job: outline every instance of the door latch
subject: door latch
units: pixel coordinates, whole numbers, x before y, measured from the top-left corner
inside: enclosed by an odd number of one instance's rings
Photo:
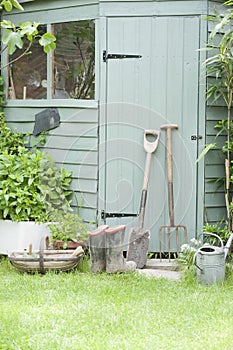
[[[193,141],[199,140],[203,138],[201,135],[192,135],[191,138],[192,142]]]

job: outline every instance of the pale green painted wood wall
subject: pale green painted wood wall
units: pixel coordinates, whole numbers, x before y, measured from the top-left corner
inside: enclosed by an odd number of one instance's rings
[[[226,212],[225,197],[224,186],[221,181],[216,181],[216,179],[220,179],[225,177],[224,157],[221,151],[214,149],[209,152],[205,158],[205,190],[204,209],[205,207],[204,218],[205,222],[212,224],[223,221],[226,217]],[[211,100],[206,103],[206,145],[212,142],[216,142],[215,136],[217,131],[214,127],[219,120],[227,118],[227,111],[224,102],[220,100],[212,104]],[[225,136],[219,136],[217,141],[221,146],[225,142],[226,138]],[[208,23],[208,36],[213,28],[214,23]],[[212,3],[210,10],[212,12],[214,7]]]
[[[57,106],[61,116],[61,126],[51,132],[45,149],[53,156],[59,166],[64,166],[69,170],[73,170],[73,178],[72,189],[77,193],[79,200],[83,195],[83,202],[82,215],[87,221],[93,221],[102,209],[107,209],[105,204],[107,183],[114,179],[105,167],[106,155],[106,137],[108,117],[105,103],[115,94],[119,94],[118,102],[122,97],[121,84],[117,84],[117,79],[108,91],[109,67],[102,60],[102,53],[104,49],[109,48],[112,41],[108,43],[108,25],[118,17],[122,19],[138,17],[144,18],[143,31],[148,30],[147,40],[152,40],[157,34],[156,49],[160,55],[153,51],[154,41],[148,46],[156,57],[156,65],[144,65],[145,72],[138,72],[142,79],[151,72],[152,77],[144,87],[138,87],[132,103],[137,102],[141,109],[148,108],[162,114],[169,114],[166,119],[176,122],[177,118],[182,126],[180,138],[189,144],[190,134],[200,133],[203,137],[192,152],[192,160],[199,154],[204,145],[212,136],[211,132],[214,120],[217,116],[217,110],[206,108],[205,95],[205,80],[202,75],[200,62],[204,60],[204,53],[193,52],[192,70],[186,70],[181,67],[185,61],[189,61],[191,50],[204,46],[208,33],[207,24],[204,17],[223,1],[120,1],[97,1],[93,0],[75,1],[54,0],[48,1],[38,0],[24,3],[25,12],[21,14],[4,15],[4,18],[18,19],[22,21],[30,19],[45,23],[76,20],[90,18],[96,18],[96,68],[97,84],[96,99],[90,103],[83,101],[10,101],[5,110],[7,120],[12,128],[22,131],[32,131],[33,127],[34,115],[45,108]],[[216,155],[206,161],[206,166],[202,161],[197,165],[193,164],[195,193],[193,199],[194,222],[189,234],[190,238],[202,229],[204,208],[209,214],[210,221],[216,218],[217,213],[223,213],[223,194],[220,189],[216,195],[215,188],[207,181],[212,177],[222,172],[220,162]],[[169,25],[169,18],[173,19],[174,31],[179,37],[179,45],[184,45],[176,47],[176,37],[170,45],[170,60],[167,71],[170,78],[168,86],[157,85],[153,78],[166,70],[163,53],[168,49],[168,38],[173,33],[168,31]],[[144,163],[144,154],[140,148],[139,155],[140,175],[134,174],[134,191],[135,195],[127,209],[136,213],[138,209]],[[158,251],[158,226],[168,221],[167,209],[160,210],[160,218],[156,226],[152,229],[153,237],[149,248],[154,251]],[[152,127],[154,119],[148,113],[146,124],[140,116],[136,117],[141,130],[145,124]],[[194,129],[190,130],[189,115],[189,106],[195,113],[196,123]],[[166,194],[163,187],[157,186],[158,201],[166,202]],[[165,168],[164,145],[158,151],[163,160],[163,165],[159,164],[161,172],[160,177]],[[185,74],[185,83],[177,86],[175,82],[177,74]],[[133,130],[139,145],[142,136]],[[128,128],[123,128],[123,137],[127,138]],[[154,208],[150,207],[147,215],[154,215]],[[158,176],[155,167],[152,171],[152,176]],[[182,207],[178,207],[178,217],[182,214]],[[132,44],[135,39],[135,32],[132,32]],[[172,50],[177,50],[173,61]],[[196,85],[197,90],[193,95],[192,90]],[[118,206],[110,210],[122,210]],[[117,26],[113,36],[118,35]],[[121,38],[120,33],[118,40],[121,46]],[[127,91],[127,80],[124,85]],[[155,126],[159,127],[160,121]],[[188,55],[185,59],[185,51]],[[119,79],[125,79],[122,75]],[[129,88],[127,94],[131,93]],[[180,157],[179,162],[183,163]]]

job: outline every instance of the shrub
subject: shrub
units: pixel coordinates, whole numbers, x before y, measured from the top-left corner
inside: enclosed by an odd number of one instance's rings
[[[69,197],[71,193],[69,187],[71,180],[71,173],[62,168],[61,170],[57,168],[53,160],[44,152],[35,147],[30,149],[26,147],[27,142],[24,139],[24,135],[12,132],[5,122],[2,113],[0,116],[0,213],[0,219],[10,219],[14,221],[27,221],[31,220],[39,222],[45,222],[49,220],[54,210],[58,209],[64,212],[70,211]]]

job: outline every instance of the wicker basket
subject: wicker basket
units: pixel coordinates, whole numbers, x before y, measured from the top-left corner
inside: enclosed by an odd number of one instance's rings
[[[34,251],[30,255],[24,252],[13,252],[9,257],[11,264],[18,270],[24,272],[33,273],[38,272],[43,274],[50,270],[57,271],[68,271],[74,269],[79,263],[81,258],[84,254],[82,247],[79,247],[75,250],[52,250]]]

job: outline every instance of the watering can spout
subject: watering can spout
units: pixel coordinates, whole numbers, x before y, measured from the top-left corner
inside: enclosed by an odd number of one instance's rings
[[[231,233],[230,237],[229,237],[227,242],[225,246],[224,245],[224,249],[225,259],[226,259],[228,253],[232,243],[233,237],[233,233]]]

